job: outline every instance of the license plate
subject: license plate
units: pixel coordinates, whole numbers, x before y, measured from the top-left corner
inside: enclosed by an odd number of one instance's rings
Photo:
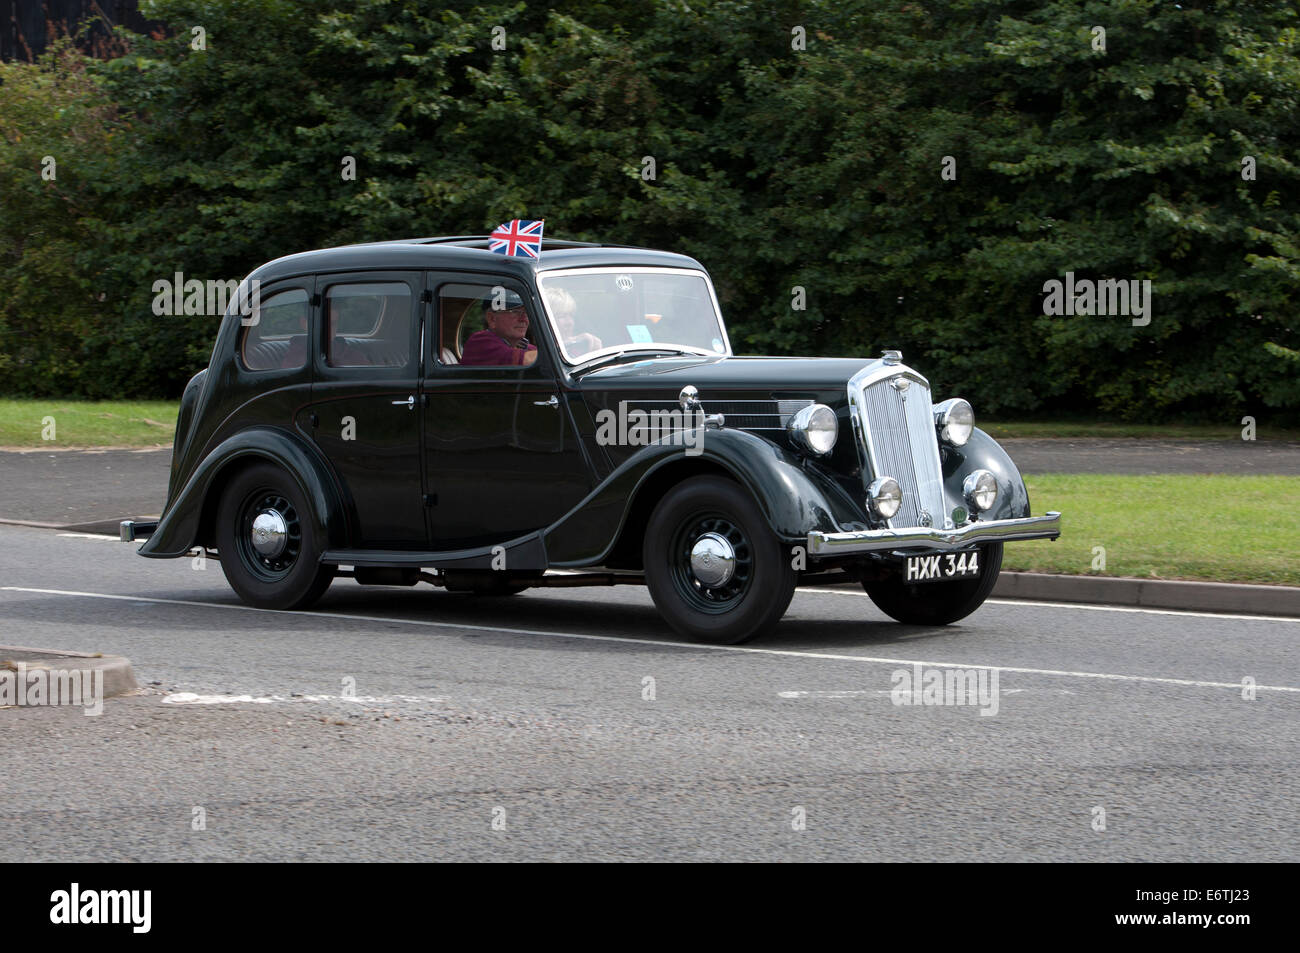
[[[970,551],[905,557],[905,582],[912,583],[968,578],[978,576],[980,571],[980,554],[978,550]]]

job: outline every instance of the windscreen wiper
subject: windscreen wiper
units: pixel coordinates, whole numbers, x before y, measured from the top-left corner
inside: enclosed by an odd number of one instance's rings
[[[590,362],[575,367],[570,373],[576,375],[616,362],[627,356],[663,355],[698,356],[694,352],[680,349],[660,348],[637,348],[633,349],[627,349],[595,359]]]

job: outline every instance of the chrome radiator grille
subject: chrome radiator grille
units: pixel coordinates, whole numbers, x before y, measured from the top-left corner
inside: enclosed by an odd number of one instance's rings
[[[891,476],[898,481],[902,492],[902,502],[899,511],[889,523],[890,528],[929,526],[941,527],[951,526],[951,518],[946,508],[937,439],[933,419],[929,387],[924,381],[904,374],[894,374],[868,381],[859,391],[855,402],[870,471],[865,477],[866,484],[878,476]]]

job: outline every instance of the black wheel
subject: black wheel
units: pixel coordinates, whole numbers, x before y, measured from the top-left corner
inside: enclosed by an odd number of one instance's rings
[[[336,572],[336,567],[320,565],[321,541],[317,540],[305,498],[294,479],[275,465],[258,464],[238,472],[225,489],[217,511],[216,538],[221,564],[229,584],[245,603],[261,608],[280,609],[304,608],[315,602],[327,589]]]
[[[658,610],[677,632],[695,641],[735,645],[757,637],[772,629],[785,613],[794,592],[796,577],[791,561],[747,491],[730,480],[711,476],[690,478],[669,491],[652,512],[643,541],[643,559],[647,585]]]
[[[895,575],[882,580],[862,583],[864,589],[878,608],[896,620],[907,624],[944,625],[960,620],[979,608],[993,589],[1000,571],[1003,549],[1001,541],[980,545],[980,575],[965,579],[906,585],[901,567]]]

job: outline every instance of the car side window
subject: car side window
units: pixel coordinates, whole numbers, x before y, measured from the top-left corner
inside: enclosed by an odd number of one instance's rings
[[[306,365],[308,356],[308,332],[309,296],[304,289],[295,288],[272,294],[260,304],[249,318],[243,319],[246,323],[240,350],[241,358],[246,368],[251,371],[260,371],[280,369],[300,369]]]
[[[327,332],[326,345],[326,362],[333,367],[358,367],[367,366],[404,367],[409,363],[412,313],[410,287],[404,282],[371,282],[333,285],[325,295]]]
[[[441,365],[505,368],[526,366],[535,362],[537,351],[531,340],[531,318],[521,297],[515,292],[500,285],[471,283],[442,284],[437,293],[437,332],[435,356]]]

